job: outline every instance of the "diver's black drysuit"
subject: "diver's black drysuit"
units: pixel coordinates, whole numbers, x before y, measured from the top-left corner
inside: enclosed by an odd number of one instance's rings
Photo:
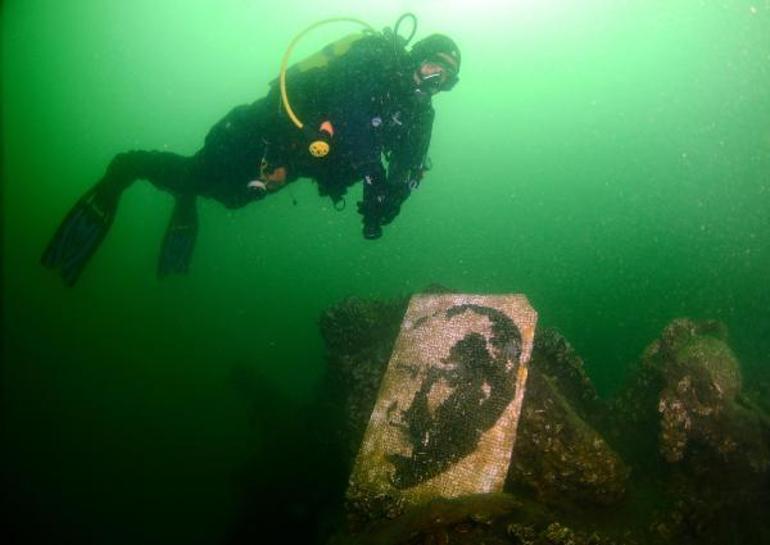
[[[329,155],[319,159],[309,154],[306,134],[292,124],[282,106],[277,81],[265,98],[235,108],[209,131],[202,149],[189,158],[162,151],[132,151],[116,155],[103,178],[81,199],[62,224],[43,256],[43,265],[58,269],[66,282],[72,285],[108,230],[122,192],[137,179],[145,179],[176,196],[176,205],[165,237],[158,268],[159,275],[186,272],[197,232],[196,196],[214,198],[230,208],[239,208],[260,199],[302,176],[317,180],[320,194],[329,196],[337,203],[350,185],[363,178],[365,185],[359,210],[363,217],[365,238],[379,238],[382,226],[397,216],[400,206],[424,174],[434,115],[429,94],[416,89],[412,74],[416,66],[402,47],[395,47],[391,34],[370,34],[354,42],[343,56],[329,58],[325,66],[302,71],[297,66],[287,72],[287,87],[291,105],[307,127],[318,127],[325,121],[331,122],[333,133]],[[265,181],[267,189],[255,186],[254,181]],[[273,179],[277,168],[283,170],[280,179]],[[388,163],[387,174],[383,162],[383,155]]]

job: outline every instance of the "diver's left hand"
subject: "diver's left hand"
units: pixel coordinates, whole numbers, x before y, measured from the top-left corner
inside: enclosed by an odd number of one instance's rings
[[[400,205],[391,203],[387,208],[383,210],[380,219],[380,225],[387,225],[391,223],[396,217],[400,211]]]

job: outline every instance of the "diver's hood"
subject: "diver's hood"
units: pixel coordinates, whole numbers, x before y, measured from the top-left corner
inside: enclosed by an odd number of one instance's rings
[[[410,52],[410,56],[413,66],[417,67],[423,62],[427,61],[440,63],[448,65],[457,73],[459,73],[461,62],[461,55],[459,49],[453,40],[446,36],[441,34],[433,34],[414,44]]]

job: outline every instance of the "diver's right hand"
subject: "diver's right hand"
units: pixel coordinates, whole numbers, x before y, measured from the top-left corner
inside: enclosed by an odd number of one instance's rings
[[[375,222],[365,222],[363,228],[363,235],[365,239],[370,240],[374,240],[380,238],[382,235],[382,228],[379,223]]]

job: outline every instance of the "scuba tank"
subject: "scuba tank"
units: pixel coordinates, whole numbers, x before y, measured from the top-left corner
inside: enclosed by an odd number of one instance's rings
[[[294,125],[305,133],[305,137],[308,142],[307,148],[310,155],[316,158],[325,158],[330,151],[334,132],[333,120],[323,120],[317,128],[307,127],[300,119],[292,108],[290,102],[286,82],[288,72],[299,73],[316,68],[323,68],[333,61],[345,55],[356,42],[367,36],[378,35],[376,31],[364,21],[353,18],[340,17],[322,20],[309,26],[297,35],[290,43],[282,59],[279,78],[281,102],[286,113]],[[363,26],[363,31],[347,35],[294,65],[289,70],[288,65],[289,59],[297,43],[308,33],[321,26],[338,22],[350,22]],[[412,13],[405,13],[397,20],[393,31],[386,27],[381,35],[387,40],[391,40],[393,44],[393,53],[399,64],[404,49],[415,35],[417,28],[417,19]],[[399,36],[398,32],[401,24],[407,17],[413,21],[413,26],[409,37],[405,39]]]

